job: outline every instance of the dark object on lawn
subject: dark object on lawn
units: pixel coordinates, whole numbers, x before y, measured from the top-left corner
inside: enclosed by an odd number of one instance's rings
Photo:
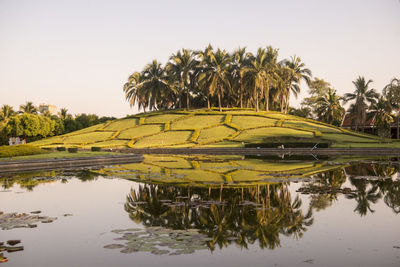
[[[56,147],[57,151],[66,151],[66,148],[64,147],[57,147],[57,149]]]
[[[97,152],[101,151],[101,147],[91,147],[91,151],[96,152]]]
[[[73,148],[68,148],[68,152],[71,153],[77,153],[78,152],[78,148],[76,147],[71,147]]]

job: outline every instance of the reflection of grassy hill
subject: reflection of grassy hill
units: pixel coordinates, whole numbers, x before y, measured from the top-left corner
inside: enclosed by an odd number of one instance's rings
[[[247,144],[267,143],[272,140],[284,143],[287,138],[296,139],[302,142],[319,143],[328,142],[337,147],[394,147],[390,139],[382,139],[375,136],[367,135],[346,130],[319,122],[277,112],[256,112],[245,109],[227,109],[223,112],[201,109],[202,110],[182,111],[176,110],[135,115],[128,118],[111,121],[61,136],[53,137],[31,143],[42,147],[73,146],[84,148],[96,147],[115,148],[176,147],[242,147]]]
[[[312,160],[303,161],[293,160],[285,162],[277,160],[266,160],[258,158],[243,158],[240,156],[193,156],[151,155],[145,155],[145,160],[141,163],[128,164],[112,166],[96,171],[101,175],[116,176],[139,181],[163,184],[170,184],[200,186],[218,186],[222,185],[230,187],[236,187],[247,186],[257,184],[266,184],[305,178],[317,173],[344,166],[342,165],[325,165],[318,161]]]

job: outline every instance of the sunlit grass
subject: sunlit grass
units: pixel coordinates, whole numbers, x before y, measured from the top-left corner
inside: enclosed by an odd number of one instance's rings
[[[104,130],[109,131],[119,131],[136,126],[138,123],[138,119],[121,119],[123,120],[118,120],[114,121],[104,128]]]
[[[143,138],[139,140],[134,144],[134,148],[141,148],[148,147],[161,146],[178,144],[186,142],[188,140],[192,133],[192,131],[167,131],[169,132],[165,132]]]
[[[218,124],[223,122],[225,116],[221,115],[197,115],[195,116],[194,116],[179,120],[171,124],[171,130],[190,129],[200,129]]]
[[[64,143],[69,144],[73,144],[92,143],[102,141],[109,138],[113,135],[113,132],[88,132],[90,133],[85,133],[77,135],[73,135],[65,138]]]
[[[162,130],[162,126],[160,125],[140,125],[140,126],[122,131],[121,132],[118,136],[119,139],[129,139],[136,138],[140,137],[154,134],[158,133]]]
[[[258,116],[233,116],[232,119],[232,123],[238,126],[242,129],[254,128],[258,127],[275,126],[276,120]]]

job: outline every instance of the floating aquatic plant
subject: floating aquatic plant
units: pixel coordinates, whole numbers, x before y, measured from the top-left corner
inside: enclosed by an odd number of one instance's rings
[[[172,255],[191,254],[198,250],[203,250],[208,249],[206,242],[211,240],[205,235],[200,233],[198,229],[176,230],[159,227],[148,227],[144,229],[133,228],[129,229],[118,229],[111,232],[122,235],[122,236],[114,240],[125,241],[125,244],[112,244],[104,246],[104,248],[111,249],[121,249],[120,253],[149,252],[156,255],[162,255],[167,254]]]

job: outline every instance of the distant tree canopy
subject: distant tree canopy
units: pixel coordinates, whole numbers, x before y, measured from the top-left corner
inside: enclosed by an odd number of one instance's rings
[[[3,105],[0,109],[0,145],[8,144],[8,138],[11,136],[22,136],[31,141],[51,136],[63,134],[82,129],[96,124],[103,123],[109,120],[114,120],[114,117],[100,117],[94,114],[79,114],[74,118],[70,113],[69,115],[67,109],[63,108],[58,115],[51,115],[48,111],[38,115],[37,109],[32,102],[28,102],[24,105],[20,105],[21,114],[17,114],[10,105]]]
[[[256,54],[248,53],[245,48],[240,48],[231,53],[220,49],[214,50],[210,45],[203,50],[196,51],[184,49],[178,51],[170,57],[165,67],[156,60],[146,66],[142,71],[133,73],[124,85],[125,95],[131,106],[137,105],[139,109],[156,110],[163,109],[218,106],[221,111],[221,107],[244,107],[269,110],[275,109],[288,113],[290,93],[297,97],[300,90],[300,82],[303,80],[308,84],[312,75],[310,70],[306,68],[300,57],[294,56],[289,59],[278,60],[278,50],[271,47],[259,48]]]

